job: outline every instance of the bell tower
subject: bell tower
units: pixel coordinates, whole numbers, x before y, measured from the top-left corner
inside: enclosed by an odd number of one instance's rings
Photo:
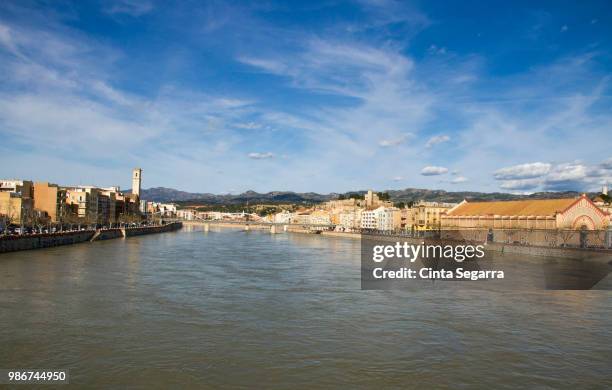
[[[139,198],[140,195],[141,185],[141,179],[142,169],[140,168],[135,168],[133,169],[132,178],[132,194],[136,194]]]

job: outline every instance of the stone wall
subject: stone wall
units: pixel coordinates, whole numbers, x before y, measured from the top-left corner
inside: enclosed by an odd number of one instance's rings
[[[138,236],[139,235],[159,233],[173,231],[180,229],[182,225],[181,221],[160,226],[146,227],[141,227],[129,228],[123,229],[126,237]]]
[[[123,236],[122,230],[117,228],[118,229],[110,229],[100,230],[98,234],[96,235],[92,241],[105,240],[109,239],[122,238]]]
[[[45,248],[64,245],[68,245],[90,241],[96,231],[90,230],[84,231],[67,232],[48,234],[38,234],[19,236],[8,236],[0,237],[0,253],[24,250]]]
[[[160,226],[131,228],[123,229],[108,229],[96,231],[92,230],[69,232],[15,236],[6,236],[0,237],[0,253],[25,250],[45,248],[64,245],[68,245],[85,242],[103,240],[149,234],[159,233],[177,230],[182,227],[182,223],[178,222]]]

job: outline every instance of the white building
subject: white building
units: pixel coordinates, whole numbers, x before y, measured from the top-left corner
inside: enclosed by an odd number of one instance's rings
[[[273,220],[272,222],[277,223],[285,224],[289,224],[291,223],[293,218],[294,218],[294,214],[286,210],[284,210],[274,215]]]
[[[362,229],[377,229],[377,222],[376,211],[374,210],[364,210],[361,215],[361,220],[360,224]]]
[[[361,229],[372,229],[384,231],[391,231],[395,229],[400,225],[401,218],[400,209],[393,207],[387,207],[381,206],[376,209],[363,211],[361,215]]]
[[[387,208],[385,207],[381,207],[376,209],[377,213],[377,229],[384,231],[391,231],[396,229],[400,225],[401,213],[399,209],[394,207]]]
[[[178,218],[186,220],[192,220],[197,219],[197,214],[195,210],[191,209],[185,209],[181,210],[177,210],[176,214]]]
[[[177,205],[171,203],[165,204],[167,203],[151,202],[147,202],[147,210],[149,213],[156,214],[167,217],[172,217],[176,216],[177,212]]]
[[[343,212],[339,214],[339,224],[341,228],[348,229],[353,229],[361,227],[362,212],[361,208],[356,210]]]

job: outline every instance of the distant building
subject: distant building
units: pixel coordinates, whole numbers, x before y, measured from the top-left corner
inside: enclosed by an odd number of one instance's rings
[[[478,202],[462,202],[442,216],[442,227],[446,229],[496,228],[503,229],[578,229],[595,230],[608,228],[610,221],[610,215],[601,209],[585,195],[575,199],[522,200],[516,201]]]
[[[440,228],[441,224],[441,219],[444,214],[457,205],[452,203],[430,202],[423,202],[423,201],[415,204],[407,210],[403,211],[403,228],[407,230],[418,231],[435,230]]]
[[[379,199],[378,195],[374,193],[373,192],[372,190],[368,190],[368,191],[364,197],[365,199],[365,206],[366,208],[370,208],[374,207],[378,205]]]
[[[176,212],[176,216],[181,219],[188,220],[192,220],[197,219],[197,214],[196,210],[190,209],[183,209],[181,210],[177,210]]]
[[[98,201],[99,191],[97,188],[84,186],[86,187],[70,187],[66,188],[66,204],[68,204],[71,210],[78,218],[85,219],[87,223],[96,223],[100,220],[98,215],[99,207]]]
[[[148,202],[146,207],[147,213],[159,215],[163,217],[172,217],[176,216],[177,210],[177,205],[172,203]]]
[[[361,209],[355,209],[357,210],[343,212],[339,214],[339,220],[338,225],[342,228],[348,230],[357,229],[361,227],[361,223],[363,210]]]
[[[289,224],[291,223],[294,216],[294,214],[286,210],[284,210],[274,215],[272,222],[276,223],[285,224]]]
[[[384,231],[393,231],[400,227],[401,214],[399,209],[394,207],[387,207],[381,206],[373,210],[364,210],[361,214],[361,229],[370,229]]]
[[[3,226],[6,222],[15,224],[28,223],[29,216],[32,216],[33,207],[32,206],[32,198],[23,198],[18,192],[12,192],[4,191],[0,193],[0,216],[3,221]]]
[[[0,180],[0,192],[10,192],[18,194],[23,198],[33,198],[33,185],[32,181],[24,180]]]
[[[139,210],[141,214],[146,215],[147,213],[147,203],[149,203],[145,200],[140,200],[139,203]]]
[[[380,207],[376,209],[377,213],[376,215],[377,219],[377,229],[383,231],[391,231],[396,230],[400,225],[400,221],[401,215],[399,209],[394,207]]]
[[[34,202],[34,206],[36,209],[46,213],[50,219],[51,222],[56,223],[62,221],[62,219],[68,211],[65,200],[66,198],[66,190],[55,184],[51,184],[47,182],[35,182],[33,188]]]
[[[137,195],[135,196],[140,197],[141,186],[142,174],[142,169],[140,168],[135,168],[133,169],[132,178],[132,194]]]

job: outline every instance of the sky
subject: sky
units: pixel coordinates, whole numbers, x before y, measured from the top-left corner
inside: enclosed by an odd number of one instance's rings
[[[567,1],[509,2],[439,1],[398,2],[383,0],[341,1],[165,1],[143,0],[88,1],[4,1],[0,2],[0,177],[54,182],[63,185],[88,184],[129,188],[132,167],[143,167],[143,188],[162,186],[194,192],[235,193],[250,190],[260,191],[341,192],[371,188],[377,190],[411,188],[523,193],[564,190],[594,191],[612,178],[612,3],[608,1],[571,2]]]

